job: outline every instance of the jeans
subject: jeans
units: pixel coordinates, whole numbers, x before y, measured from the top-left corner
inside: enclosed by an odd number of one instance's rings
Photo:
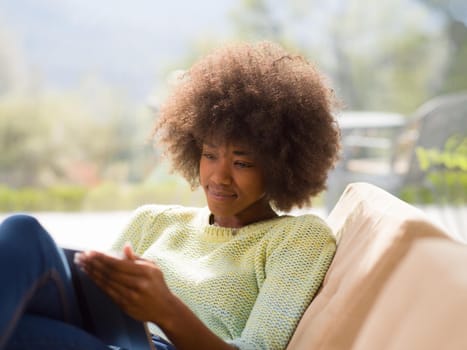
[[[92,335],[83,330],[81,317],[71,279],[71,273],[62,249],[58,248],[51,237],[35,218],[25,215],[15,215],[6,219],[0,226],[0,350],[109,350],[108,346]],[[152,340],[157,350],[175,350],[174,346],[157,336],[153,336]]]
[[[11,350],[35,349],[62,350],[77,349],[108,350],[107,346],[98,339],[81,329],[81,318],[71,280],[70,271],[62,250],[58,248],[53,240],[35,218],[25,215],[15,215],[6,219],[0,226],[0,301],[1,305],[0,320],[0,349]]]

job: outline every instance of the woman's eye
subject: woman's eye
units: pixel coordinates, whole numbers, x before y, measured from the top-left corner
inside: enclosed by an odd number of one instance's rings
[[[204,152],[203,154],[202,152],[202,156],[207,159],[215,159],[215,158],[214,154],[210,153],[208,153]]]
[[[253,164],[248,162],[238,161],[237,161],[233,164],[236,164],[234,165],[240,168],[248,168],[253,167]]]

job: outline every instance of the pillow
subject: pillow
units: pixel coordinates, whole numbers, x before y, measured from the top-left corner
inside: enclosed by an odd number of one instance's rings
[[[339,349],[348,349],[352,346],[361,327],[380,292],[400,261],[406,254],[413,242],[423,238],[433,237],[443,239],[452,240],[447,234],[430,222],[421,211],[373,185],[365,183],[355,183],[349,185],[330,214],[327,221],[335,233],[338,244],[336,254],[323,282],[322,288],[304,314],[288,346],[288,350],[322,349],[326,350]]]
[[[376,349],[380,350],[401,349],[421,349],[428,350],[451,349],[467,349],[467,333],[465,329],[467,322],[467,263],[467,247],[463,244],[448,242],[444,240],[431,239],[423,241],[417,241],[389,279],[376,301],[363,326],[355,342],[354,350]]]

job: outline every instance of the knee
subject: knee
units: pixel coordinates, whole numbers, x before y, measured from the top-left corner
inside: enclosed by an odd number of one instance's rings
[[[8,256],[15,261],[33,259],[39,253],[41,257],[44,254],[40,252],[51,250],[50,249],[55,246],[53,239],[41,225],[37,219],[29,215],[19,214],[11,216],[4,220],[0,227],[0,246],[2,246],[2,255]]]
[[[3,221],[2,226],[11,227],[13,227],[19,230],[25,230],[23,229],[29,230],[34,228],[41,227],[40,223],[38,221],[35,217],[29,215],[23,214],[15,214],[8,217]]]
[[[0,226],[0,231],[6,234],[13,234],[18,237],[21,237],[21,239],[30,238],[38,238],[42,236],[45,232],[44,228],[41,225],[37,219],[32,216],[24,214],[16,214],[6,218]]]

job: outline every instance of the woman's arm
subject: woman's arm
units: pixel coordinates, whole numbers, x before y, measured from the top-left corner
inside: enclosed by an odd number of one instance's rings
[[[191,310],[175,295],[169,289],[164,281],[163,274],[157,265],[152,262],[136,257],[130,246],[125,246],[123,259],[97,252],[89,252],[81,254],[77,257],[77,262],[100,287],[126,312],[134,318],[142,321],[155,323],[161,328],[178,350],[199,348],[221,350],[231,350],[236,348],[222,340],[203,324]]]
[[[235,347],[225,342],[204,325],[197,317],[181,300],[174,296],[173,302],[171,310],[174,315],[167,317],[166,322],[158,324],[160,327],[169,338],[178,350],[189,349],[210,349],[229,350],[236,349]]]
[[[241,348],[250,348],[255,347],[263,349],[285,349],[307,307],[313,299],[320,286],[334,255],[336,247],[334,237],[328,226],[320,219],[312,215],[306,215],[299,217],[291,217],[275,227],[268,238],[266,248],[259,250],[256,260],[261,268],[256,269],[260,288],[256,299],[240,338],[234,340],[233,344]]]

